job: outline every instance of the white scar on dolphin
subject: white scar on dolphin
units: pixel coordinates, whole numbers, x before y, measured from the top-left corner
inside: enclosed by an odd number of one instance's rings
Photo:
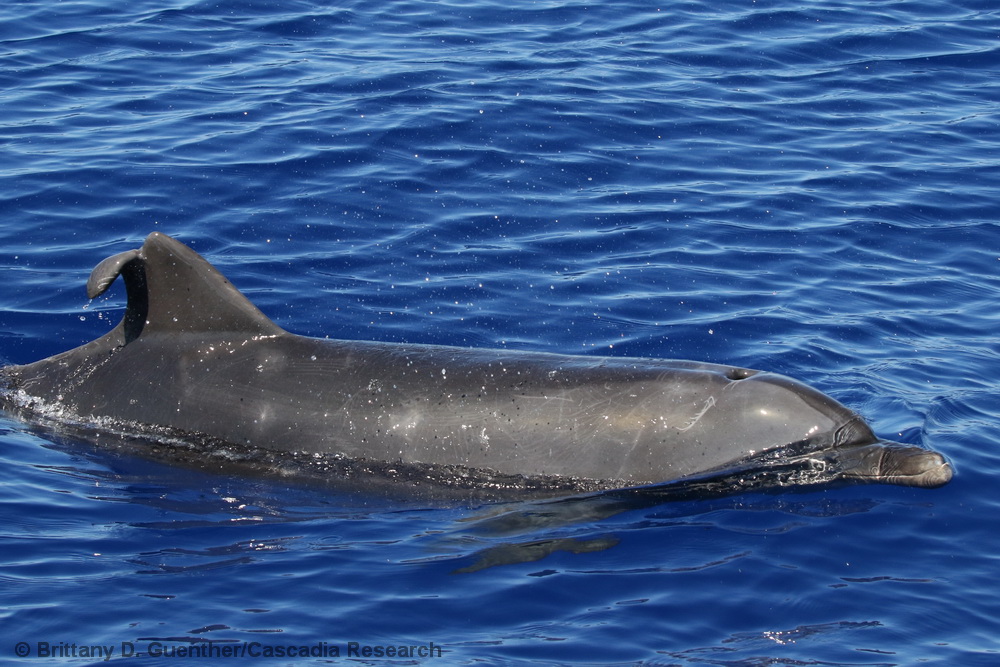
[[[152,233],[141,247],[109,257],[96,266],[87,284],[88,296],[96,298],[122,276],[128,298],[123,318],[113,330],[85,345],[37,362],[0,368],[0,405],[31,418],[47,415],[58,420],[195,445],[189,456],[206,455],[228,446],[324,461],[331,476],[387,477],[401,484],[463,488],[593,490],[644,486],[757,469],[793,469],[803,474],[772,478],[779,484],[849,480],[932,487],[948,483],[953,470],[940,454],[916,446],[880,440],[856,413],[805,384],[775,373],[716,364],[648,358],[608,358],[501,350],[306,338],[287,332],[264,315],[199,254],[163,233]]]
[[[715,406],[716,402],[714,396],[709,396],[705,403],[703,408],[684,426],[677,428],[681,431],[687,431],[694,427],[697,423],[708,411],[710,409]]]

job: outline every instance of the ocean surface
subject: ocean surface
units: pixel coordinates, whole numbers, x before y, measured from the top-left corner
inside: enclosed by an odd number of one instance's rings
[[[939,490],[866,485],[746,493],[645,504],[491,503],[388,497],[289,478],[174,465],[0,414],[0,663],[103,665],[99,646],[111,646],[113,665],[296,664],[998,665],[1000,656],[1000,11],[995,0],[641,2],[212,0],[16,0],[0,6],[0,364],[32,362],[101,336],[122,317],[122,284],[90,303],[83,288],[93,266],[159,230],[193,246],[282,327],[306,335],[602,355],[697,359],[775,371],[799,378],[862,413],[881,437],[933,447],[952,461],[956,478]]]

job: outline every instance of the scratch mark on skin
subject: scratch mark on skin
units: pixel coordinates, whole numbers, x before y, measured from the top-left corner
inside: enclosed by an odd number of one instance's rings
[[[704,407],[692,419],[689,423],[682,427],[677,428],[680,431],[686,431],[694,427],[707,412],[711,408],[715,406],[716,402],[714,396],[710,396],[706,401]]]

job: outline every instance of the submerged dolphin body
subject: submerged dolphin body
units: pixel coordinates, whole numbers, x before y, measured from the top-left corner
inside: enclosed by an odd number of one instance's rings
[[[95,267],[86,288],[93,299],[122,275],[129,298],[123,320],[108,334],[80,347],[34,363],[0,369],[6,404],[71,421],[140,434],[160,435],[361,463],[361,469],[392,475],[408,469],[408,479],[450,484],[516,486],[520,479],[584,490],[641,486],[700,476],[782,466],[798,472],[782,484],[851,479],[934,488],[951,480],[951,468],[939,454],[918,447],[880,441],[858,415],[827,396],[787,377],[755,370],[697,362],[630,358],[600,358],[529,352],[305,338],[285,331],[269,320],[200,255],[164,234],[152,233],[141,248],[110,257]]]

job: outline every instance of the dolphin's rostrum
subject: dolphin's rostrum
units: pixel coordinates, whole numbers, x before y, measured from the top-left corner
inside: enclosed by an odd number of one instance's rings
[[[301,453],[363,463],[363,469],[394,473],[398,467],[438,472],[425,478],[449,484],[460,478],[472,485],[517,479],[584,489],[633,487],[758,467],[787,466],[803,473],[788,479],[795,483],[849,479],[931,487],[949,482],[952,469],[939,454],[917,447],[880,441],[856,413],[814,389],[778,374],[709,363],[639,358],[600,358],[514,351],[305,338],[285,331],[266,317],[201,256],[165,234],[152,233],[141,248],[107,258],[94,269],[86,288],[93,299],[122,275],[129,298],[122,322],[106,335],[80,347],[34,363],[0,369],[6,403],[40,412],[54,405],[76,422],[113,425],[142,434],[165,433],[264,450]]]

